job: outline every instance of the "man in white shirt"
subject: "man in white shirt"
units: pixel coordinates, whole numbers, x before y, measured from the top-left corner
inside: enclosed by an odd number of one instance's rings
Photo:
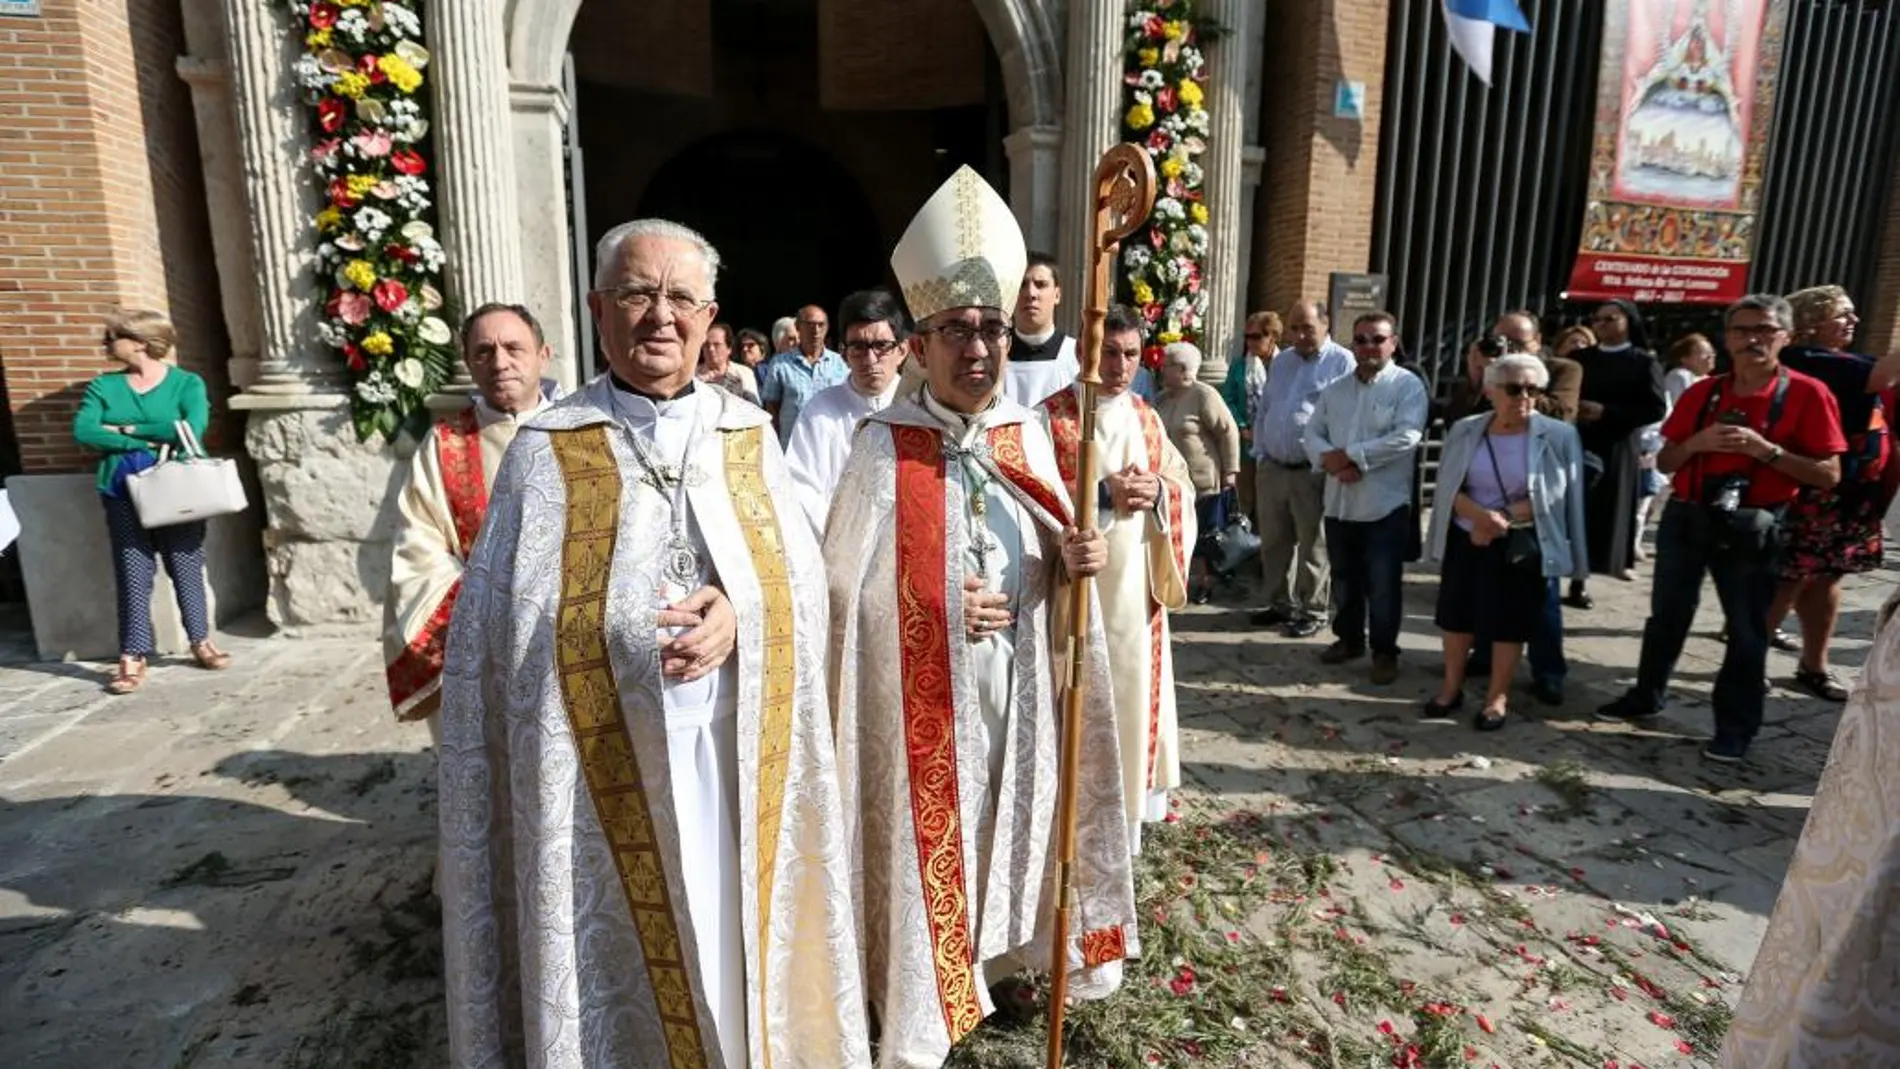
[[[1258,626],[1284,625],[1288,637],[1304,638],[1317,634],[1323,625],[1326,602],[1326,555],[1322,540],[1324,474],[1314,469],[1301,440],[1319,393],[1331,382],[1352,372],[1353,354],[1330,340],[1327,312],[1322,302],[1301,302],[1290,311],[1285,333],[1291,345],[1276,354],[1253,405],[1255,414],[1252,454],[1256,461],[1256,504],[1267,607],[1252,614],[1251,621]],[[1289,564],[1295,567],[1296,578],[1289,584]]]
[[[801,410],[787,446],[787,463],[801,506],[821,540],[831,501],[850,454],[855,433],[863,418],[886,407],[897,393],[909,330],[903,310],[894,295],[879,288],[849,294],[840,305],[844,356],[851,370],[846,382],[817,392]]]
[[[1053,316],[1061,300],[1061,289],[1056,276],[1056,261],[1046,253],[1031,252],[1015,308],[1013,320],[1014,336],[1005,378],[1005,395],[1017,403],[1033,409],[1049,397],[1071,386],[1080,372],[1075,339],[1055,327]]]
[[[1324,473],[1324,516],[1334,589],[1334,641],[1319,658],[1326,664],[1340,664],[1365,655],[1370,616],[1371,682],[1382,685],[1396,681],[1404,562],[1412,544],[1412,474],[1429,409],[1429,398],[1420,377],[1392,362],[1398,346],[1396,319],[1388,312],[1362,314],[1353,325],[1354,372],[1331,383],[1320,394],[1304,433],[1305,452],[1314,469]]]

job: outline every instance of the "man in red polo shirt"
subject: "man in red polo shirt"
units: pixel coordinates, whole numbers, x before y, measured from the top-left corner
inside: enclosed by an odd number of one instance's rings
[[[1728,622],[1730,639],[1713,691],[1714,737],[1702,755],[1713,762],[1739,763],[1760,727],[1765,693],[1767,615],[1775,588],[1780,516],[1802,485],[1829,487],[1839,481],[1839,456],[1846,448],[1837,403],[1824,383],[1781,366],[1778,355],[1789,340],[1793,314],[1786,300],[1774,295],[1750,295],[1732,305],[1725,314],[1726,337],[1734,368],[1730,374],[1707,377],[1686,390],[1663,427],[1658,469],[1673,474],[1673,494],[1659,528],[1650,617],[1646,623],[1636,686],[1597,712],[1598,720],[1627,721],[1655,717],[1665,705],[1667,686],[1696,612],[1705,571],[1713,579]]]

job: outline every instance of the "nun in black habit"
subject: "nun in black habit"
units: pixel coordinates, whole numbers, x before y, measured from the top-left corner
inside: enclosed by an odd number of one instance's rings
[[[1593,572],[1620,575],[1633,565],[1636,533],[1635,510],[1640,493],[1639,453],[1633,440],[1636,430],[1664,419],[1667,405],[1662,369],[1651,348],[1641,314],[1632,303],[1617,298],[1600,306],[1589,321],[1599,343],[1572,355],[1584,368],[1577,425],[1585,455],[1587,556]],[[1593,603],[1582,582],[1572,582],[1566,603],[1577,608],[1589,609]]]

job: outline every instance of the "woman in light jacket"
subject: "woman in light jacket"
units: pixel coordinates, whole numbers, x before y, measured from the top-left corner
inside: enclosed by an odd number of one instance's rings
[[[1548,383],[1548,371],[1534,355],[1512,354],[1494,360],[1484,372],[1484,385],[1493,410],[1466,417],[1453,425],[1443,444],[1429,530],[1429,558],[1442,564],[1435,619],[1443,634],[1444,678],[1440,693],[1423,707],[1425,718],[1451,718],[1462,708],[1465,668],[1475,632],[1492,637],[1487,698],[1472,723],[1480,731],[1496,730],[1505,724],[1510,684],[1524,643],[1531,637],[1549,599],[1558,598],[1558,579],[1588,576],[1581,446],[1575,427],[1535,412],[1534,405]]]

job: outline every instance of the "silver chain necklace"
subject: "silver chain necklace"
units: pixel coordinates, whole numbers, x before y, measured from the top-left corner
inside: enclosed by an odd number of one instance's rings
[[[662,571],[664,577],[686,591],[694,590],[701,576],[701,559],[686,530],[685,490],[689,486],[697,486],[704,482],[705,473],[690,462],[699,438],[697,425],[689,437],[680,465],[667,464],[654,455],[654,444],[647,441],[637,429],[628,428],[635,458],[643,470],[640,479],[667,500],[670,511],[671,534],[662,548]]]

